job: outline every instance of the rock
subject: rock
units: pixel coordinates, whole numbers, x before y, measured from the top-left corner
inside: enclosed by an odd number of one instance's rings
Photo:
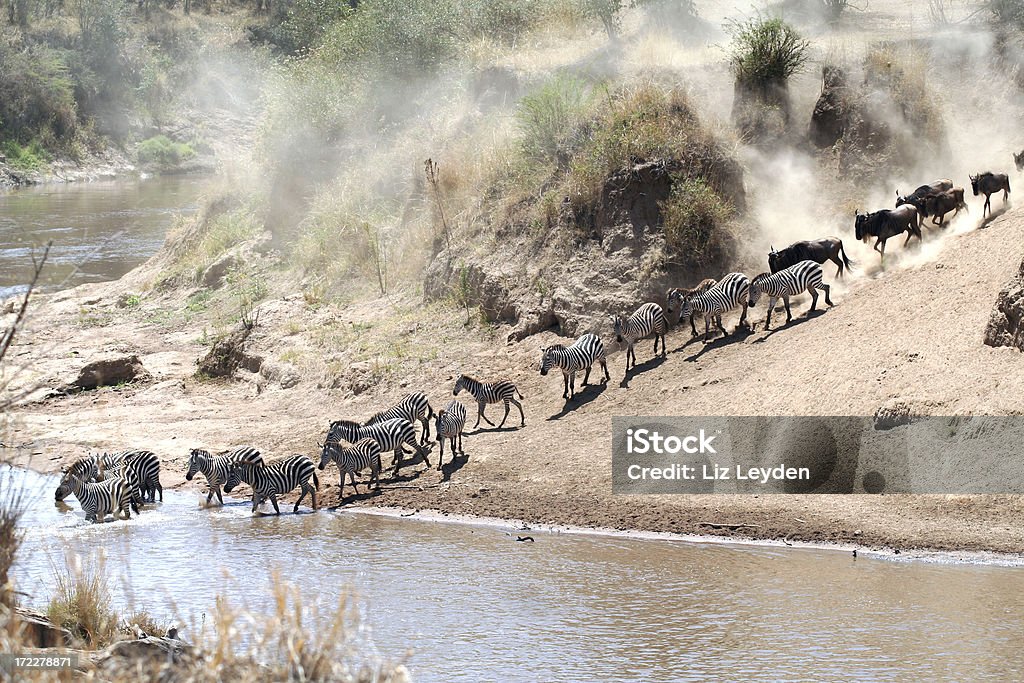
[[[137,355],[117,355],[93,361],[81,369],[77,378],[71,383],[61,389],[67,393],[95,389],[102,386],[110,386],[141,379],[149,379],[150,375]]]
[[[237,253],[230,252],[223,255],[207,268],[202,278],[202,282],[205,287],[212,289],[219,287],[222,284],[229,272],[236,269],[242,265],[242,261]]]
[[[984,339],[985,344],[994,347],[1010,347],[1024,351],[1024,261],[1022,261],[1018,272],[1000,292],[986,328]]]
[[[273,382],[279,384],[283,389],[288,389],[298,385],[301,380],[301,376],[296,368],[292,365],[288,363],[277,363],[268,361],[264,361],[260,367],[260,374],[269,382]]]
[[[245,349],[246,342],[252,330],[241,324],[237,329],[227,336],[217,341],[206,355],[197,361],[198,367],[198,373],[210,377],[231,377],[240,367],[254,373],[258,373],[263,363],[262,357],[246,354]]]
[[[822,90],[815,104],[810,123],[810,140],[817,146],[823,148],[831,147],[842,137],[848,123],[849,111],[849,93],[845,71],[838,66],[824,65],[822,71]]]

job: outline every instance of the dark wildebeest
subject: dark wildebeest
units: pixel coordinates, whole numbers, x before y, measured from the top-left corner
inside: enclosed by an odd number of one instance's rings
[[[909,204],[905,204],[893,210],[884,209],[872,213],[862,214],[855,212],[855,230],[856,238],[866,243],[871,236],[876,238],[874,249],[881,254],[881,262],[884,263],[885,241],[891,237],[907,232],[907,238],[903,246],[908,245],[910,240],[914,235],[921,241],[920,219],[916,208]]]
[[[928,196],[935,195],[953,188],[953,182],[949,179],[940,179],[930,184],[920,186],[912,193],[905,196],[901,196],[899,190],[896,191],[896,208],[906,204],[913,205],[918,211],[922,218],[927,217],[925,204],[925,200]]]
[[[771,274],[806,260],[812,260],[820,264],[830,260],[838,265],[837,276],[842,277],[844,270],[844,263],[846,268],[852,267],[853,263],[846,255],[840,237],[828,237],[823,239],[796,242],[781,250],[777,251],[773,247],[768,256],[768,261]]]
[[[1001,190],[1004,192],[1003,200],[1005,205],[1007,201],[1010,190],[1009,180],[1007,174],[995,174],[991,172],[985,172],[978,175],[974,175],[970,176],[974,197],[984,193],[986,198],[983,208],[983,219],[987,210],[991,215],[990,195]]]
[[[693,288],[671,288],[666,293],[666,309],[670,314],[677,304],[681,306],[683,300],[687,298],[698,294],[702,294],[715,285],[717,280],[709,278],[702,281]],[[698,335],[694,322],[695,313],[689,317],[692,331],[692,338]]]
[[[954,188],[941,193],[929,196],[925,200],[925,204],[926,210],[924,216],[932,216],[932,223],[942,227],[944,223],[944,215],[951,211],[955,211],[954,216],[962,209],[969,213],[969,210],[964,200],[964,188]]]
[[[1018,171],[1024,170],[1024,150],[1022,150],[1020,154],[1013,153],[1014,162]]]

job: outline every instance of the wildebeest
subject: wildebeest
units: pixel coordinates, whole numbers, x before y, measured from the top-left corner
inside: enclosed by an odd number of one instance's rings
[[[856,238],[866,243],[871,236],[876,238],[874,249],[880,252],[883,264],[886,240],[904,232],[908,234],[904,246],[908,245],[910,240],[914,235],[921,241],[920,218],[916,208],[909,204],[905,204],[893,210],[884,209],[872,213],[862,214],[855,212],[855,230]]]
[[[924,215],[932,217],[932,223],[942,227],[944,223],[944,217],[947,212],[954,211],[954,217],[962,209],[969,213],[969,210],[964,200],[964,188],[954,188],[944,192],[928,196],[925,200],[925,205],[926,209]]]
[[[1013,153],[1014,162],[1018,171],[1024,170],[1024,150],[1022,150],[1020,154]]]
[[[991,214],[990,195],[1001,190],[1004,192],[1003,200],[1005,205],[1007,201],[1010,190],[1009,180],[1007,174],[995,174],[991,172],[986,172],[979,174],[970,176],[974,197],[984,193],[986,198],[983,208],[983,219],[987,210]]]
[[[901,196],[899,190],[896,191],[896,208],[905,204],[909,204],[914,206],[922,217],[927,217],[925,210],[925,200],[928,196],[940,193],[953,188],[953,182],[949,179],[939,179],[930,184],[920,186],[912,193],[905,196]]]
[[[666,312],[671,313],[676,306],[681,306],[683,300],[692,296],[703,293],[715,285],[717,281],[711,277],[703,280],[694,287],[690,288],[671,288],[666,293]],[[692,337],[697,337],[697,331],[694,322],[694,315],[690,315],[690,321],[692,333]]]
[[[815,240],[796,242],[781,250],[777,251],[773,247],[768,256],[768,262],[771,273],[775,273],[805,260],[812,260],[820,264],[830,260],[838,265],[837,276],[842,277],[845,267],[850,268],[854,263],[846,256],[840,237],[828,237]]]

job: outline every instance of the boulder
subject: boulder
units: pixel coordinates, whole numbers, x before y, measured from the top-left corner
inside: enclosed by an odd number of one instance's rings
[[[996,302],[985,331],[984,344],[994,347],[1010,347],[1024,351],[1024,262],[1022,262],[1018,272],[999,293]]]
[[[202,282],[205,287],[212,289],[219,287],[224,281],[229,273],[237,268],[243,263],[237,253],[230,252],[223,255],[207,268],[202,277]]]
[[[80,370],[77,378],[69,384],[63,387],[62,391],[70,393],[79,391],[95,389],[102,386],[110,386],[150,377],[137,355],[113,355],[90,362]]]
[[[259,372],[263,362],[263,358],[245,353],[246,342],[252,330],[244,325],[239,325],[232,333],[216,341],[208,353],[197,361],[198,367],[198,373],[210,377],[231,377],[240,367],[254,373]]]

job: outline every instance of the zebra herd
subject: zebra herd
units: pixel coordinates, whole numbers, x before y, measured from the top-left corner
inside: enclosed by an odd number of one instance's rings
[[[453,457],[465,454],[461,441],[467,419],[467,409],[459,399],[453,399],[441,410],[435,413],[425,393],[415,392],[363,422],[342,419],[331,422],[324,440],[318,466],[306,455],[299,454],[267,462],[258,449],[251,446],[240,446],[215,454],[201,448],[191,449],[184,478],[190,482],[199,473],[205,477],[208,489],[206,504],[211,505],[214,495],[223,506],[223,493],[229,493],[243,482],[252,488],[252,512],[256,512],[263,502],[269,500],[278,515],[280,511],[277,498],[298,488],[302,492],[292,508],[295,513],[308,493],[315,511],[320,483],[316,472],[334,461],[339,471],[339,494],[343,498],[346,475],[358,495],[356,475],[369,469],[372,477],[366,488],[380,489],[381,453],[393,452],[393,475],[397,476],[406,455],[416,454],[430,467],[430,422],[433,418],[440,450],[436,468],[442,470],[445,439],[449,441]],[[72,494],[78,499],[89,521],[100,522],[108,516],[127,519],[145,503],[163,499],[159,458],[150,451],[132,450],[114,454],[91,455],[77,460],[64,470],[55,494],[57,502]],[[524,426],[523,396],[512,381],[484,382],[468,375],[462,375],[454,382],[453,396],[466,390],[478,404],[477,427],[481,419],[494,426],[485,414],[486,405],[502,403],[506,413],[498,427],[503,427],[513,404],[518,408]],[[422,426],[418,437],[414,426],[417,422]]]

